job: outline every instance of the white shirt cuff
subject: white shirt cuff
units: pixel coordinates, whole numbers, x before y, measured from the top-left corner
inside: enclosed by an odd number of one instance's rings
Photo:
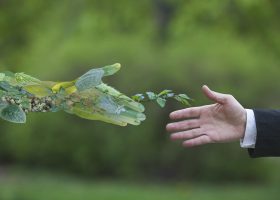
[[[244,138],[240,140],[240,146],[243,148],[255,148],[257,133],[255,117],[253,110],[249,109],[246,109],[247,114],[247,118],[246,127]]]

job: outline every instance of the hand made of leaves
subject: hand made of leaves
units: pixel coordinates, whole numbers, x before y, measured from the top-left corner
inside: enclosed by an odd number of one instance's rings
[[[98,120],[122,126],[126,126],[127,124],[138,125],[147,118],[143,112],[145,109],[141,102],[156,101],[162,107],[164,107],[168,98],[173,98],[189,107],[191,99],[185,94],[176,94],[169,90],[165,90],[157,94],[153,92],[147,92],[143,94],[139,94],[129,97],[123,94],[102,82],[102,77],[112,75],[120,70],[120,64],[109,65],[102,68],[92,69],[78,78],[72,81],[64,82],[42,81],[26,74],[22,73],[18,73],[6,72],[0,73],[0,117],[5,120],[16,123],[26,123],[26,114],[30,112],[56,112],[63,109],[66,113],[74,114],[85,119],[94,120]]]

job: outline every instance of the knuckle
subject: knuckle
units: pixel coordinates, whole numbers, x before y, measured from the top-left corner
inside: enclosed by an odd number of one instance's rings
[[[178,134],[177,132],[177,137],[179,137],[181,139],[188,137],[187,136],[186,132],[179,132]]]
[[[191,130],[186,132],[185,133],[186,137],[189,138],[195,138],[198,134],[197,130]]]
[[[228,96],[226,96],[228,100],[230,100],[234,99],[233,95],[229,94],[226,95]]]
[[[179,134],[181,139],[189,137],[187,136],[189,135],[185,132],[180,132],[180,134]]]
[[[194,125],[194,122],[192,121],[186,121],[185,124],[186,126],[190,126],[190,127]]]
[[[178,122],[173,125],[174,129],[181,129],[186,127],[186,122],[184,121],[180,122]]]
[[[196,114],[195,113],[195,110],[192,108],[189,109],[189,114],[192,115]]]
[[[184,128],[194,128],[198,127],[198,121],[196,120],[186,120],[184,123]]]
[[[199,133],[200,132],[196,129],[193,129],[190,131],[193,136],[197,136]]]
[[[194,132],[190,132],[189,137],[194,138],[196,137],[196,133]]]

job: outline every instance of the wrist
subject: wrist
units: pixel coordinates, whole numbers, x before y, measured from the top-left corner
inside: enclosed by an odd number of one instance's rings
[[[241,122],[239,130],[240,136],[239,140],[240,139],[243,139],[245,135],[246,128],[247,118],[247,113],[246,109],[242,108]]]

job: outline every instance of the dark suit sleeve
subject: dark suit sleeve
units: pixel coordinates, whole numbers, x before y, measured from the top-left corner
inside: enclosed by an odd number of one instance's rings
[[[257,135],[255,147],[254,149],[249,149],[249,152],[250,156],[255,158],[258,157],[276,157],[280,156],[280,110],[254,109],[255,120],[256,120]]]

